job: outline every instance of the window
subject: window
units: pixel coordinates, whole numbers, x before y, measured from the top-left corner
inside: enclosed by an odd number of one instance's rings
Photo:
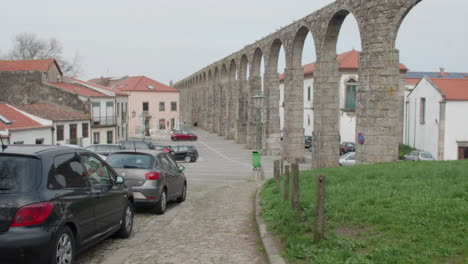
[[[118,108],[116,108],[117,116],[120,116],[120,110],[119,112],[120,108],[120,103],[117,103],[116,107]]]
[[[312,125],[311,124],[311,119],[309,114],[308,116],[308,126]]]
[[[14,144],[16,145],[20,145],[24,144],[24,141],[15,141]]]
[[[159,129],[162,130],[166,129],[165,123],[165,119],[160,119],[159,122]]]
[[[112,144],[113,140],[113,131],[107,131],[107,144]]]
[[[349,110],[354,111],[356,108],[356,93],[357,81],[353,79],[351,79],[346,83],[345,106],[345,110]]]
[[[94,132],[93,135],[93,144],[99,144],[100,134],[99,132]]]
[[[177,102],[171,102],[171,111],[177,111]]]
[[[35,140],[35,144],[43,144],[44,140],[44,138],[39,138]]]
[[[82,137],[84,138],[88,138],[89,136],[89,127],[88,123],[82,123]]]
[[[311,86],[309,86],[308,89],[308,94],[307,95],[308,101],[311,101]]]
[[[149,103],[147,102],[143,102],[143,111],[149,111]]]
[[[57,132],[57,136],[56,134],[57,141],[63,141],[64,139],[64,126],[62,125],[58,125],[60,126],[56,126]]]
[[[425,98],[421,98],[420,101],[420,124],[425,124],[425,116],[426,104],[426,100]]]
[[[92,186],[95,186],[110,185],[111,183],[109,170],[107,168],[100,160],[95,157],[88,155],[83,155],[83,162],[85,167],[88,174],[88,179]]]
[[[56,190],[66,188],[78,188],[87,186],[87,180],[86,180],[84,168],[81,163],[79,157],[75,154],[65,154],[54,157],[54,171],[49,172],[48,181],[48,188]]]
[[[164,102],[160,102],[159,105],[159,111],[165,111],[165,103]]]
[[[120,138],[120,126],[117,126],[116,130],[117,132],[117,138]]]

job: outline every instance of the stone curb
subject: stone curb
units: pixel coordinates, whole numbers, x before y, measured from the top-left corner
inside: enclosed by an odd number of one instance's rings
[[[271,264],[287,264],[282,257],[280,251],[276,246],[274,242],[273,236],[269,231],[268,233],[266,225],[261,215],[260,194],[260,189],[257,189],[256,193],[255,206],[254,211],[255,209],[255,217],[261,240],[267,256],[268,262]]]

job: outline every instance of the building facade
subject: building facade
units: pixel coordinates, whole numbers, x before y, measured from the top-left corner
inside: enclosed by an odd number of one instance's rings
[[[447,160],[468,159],[468,114],[468,79],[444,78],[435,78],[423,77],[408,96],[406,102],[405,131],[407,144],[415,148],[429,152],[438,160]]]

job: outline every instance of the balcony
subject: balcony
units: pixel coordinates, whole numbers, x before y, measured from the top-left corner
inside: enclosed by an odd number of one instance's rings
[[[92,118],[92,127],[103,127],[116,126],[117,122],[116,121],[116,117],[114,116],[96,116]]]

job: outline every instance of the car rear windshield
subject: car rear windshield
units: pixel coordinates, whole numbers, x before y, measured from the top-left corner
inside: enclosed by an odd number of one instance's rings
[[[96,147],[95,145],[94,151],[99,152],[108,152],[117,151],[121,149],[120,146],[114,145],[97,145]]]
[[[111,167],[116,168],[127,168],[132,169],[130,168],[141,169],[152,169],[154,162],[154,157],[148,154],[134,153],[116,153],[109,156],[106,161]]]
[[[432,158],[432,155],[429,153],[421,153],[421,156],[424,158]]]
[[[25,157],[15,156],[0,156],[0,193],[22,193],[31,191],[35,189],[38,185],[40,181],[40,162],[38,159]]]
[[[149,146],[144,142],[136,142],[130,141],[132,142],[125,142],[123,143],[123,147],[126,149],[149,149]]]

